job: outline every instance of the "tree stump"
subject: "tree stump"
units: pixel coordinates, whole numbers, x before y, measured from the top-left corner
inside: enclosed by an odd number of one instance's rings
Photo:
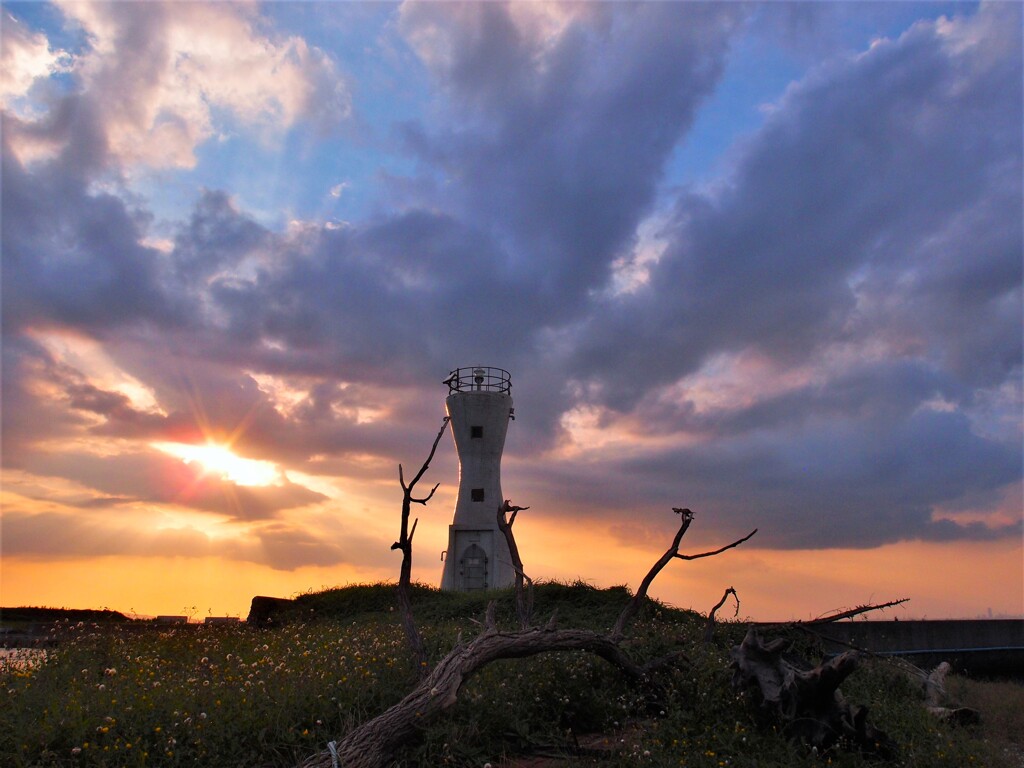
[[[815,666],[796,656],[788,653],[789,641],[781,638],[764,643],[755,629],[751,627],[740,644],[730,651],[734,671],[733,686],[738,690],[750,692],[762,716],[778,725],[787,736],[822,751],[839,746],[849,747],[867,754],[889,757],[895,754],[895,743],[867,721],[867,708],[848,704],[839,690],[839,684],[859,666],[859,653],[851,651],[838,655]]]

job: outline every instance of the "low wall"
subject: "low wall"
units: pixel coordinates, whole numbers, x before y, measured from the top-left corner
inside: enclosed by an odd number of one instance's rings
[[[931,667],[947,660],[956,671],[983,676],[1003,676],[1024,677],[1024,620],[985,620],[847,621],[818,626],[814,630],[825,639],[829,650],[840,652],[851,646],[884,655],[898,655],[924,667]]]

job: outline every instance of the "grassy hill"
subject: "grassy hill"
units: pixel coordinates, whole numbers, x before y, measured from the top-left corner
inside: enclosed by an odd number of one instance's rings
[[[281,624],[266,631],[244,626],[135,631],[116,625],[69,625],[41,665],[0,669],[0,764],[15,766],[289,766],[399,701],[412,687],[416,678],[397,616],[394,584],[356,586],[299,595]],[[719,768],[723,766],[860,766],[879,763],[845,751],[816,755],[761,725],[748,699],[732,692],[728,650],[745,632],[741,625],[721,624],[711,645],[703,642],[704,617],[648,600],[631,628],[625,651],[641,661],[681,647],[690,660],[660,673],[657,686],[637,688],[601,660],[580,651],[496,662],[465,683],[450,718],[425,726],[422,739],[399,758],[406,766],[634,766]],[[1020,686],[1009,684],[986,702],[988,725],[960,728],[936,722],[922,709],[918,692],[906,674],[887,662],[869,661],[842,686],[847,699],[871,705],[871,719],[900,745],[893,765],[943,768],[1020,766],[1011,750],[1019,748],[1024,702]],[[459,640],[475,637],[488,599],[497,599],[499,626],[514,629],[512,593],[454,594],[420,586],[414,592],[414,607],[433,663]],[[630,595],[625,588],[600,590],[587,585],[550,583],[536,588],[535,622],[544,624],[557,609],[560,626],[608,630]],[[956,684],[964,696],[984,700],[985,684],[960,680]],[[794,648],[810,658],[816,650],[806,638],[793,636]]]

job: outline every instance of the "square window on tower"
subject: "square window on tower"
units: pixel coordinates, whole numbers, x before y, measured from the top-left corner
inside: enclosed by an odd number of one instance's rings
[[[471,491],[471,500],[474,502],[484,502],[484,488],[472,488]]]
[[[471,426],[471,439],[483,439],[483,426]]]

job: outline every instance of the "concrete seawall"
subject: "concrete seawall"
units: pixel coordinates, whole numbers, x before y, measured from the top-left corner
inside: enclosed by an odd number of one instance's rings
[[[839,652],[851,646],[883,655],[896,655],[906,658],[925,668],[947,660],[956,671],[982,676],[1006,676],[1024,678],[1024,620],[987,620],[852,621],[839,622],[815,627],[815,631],[825,638],[828,649]]]

